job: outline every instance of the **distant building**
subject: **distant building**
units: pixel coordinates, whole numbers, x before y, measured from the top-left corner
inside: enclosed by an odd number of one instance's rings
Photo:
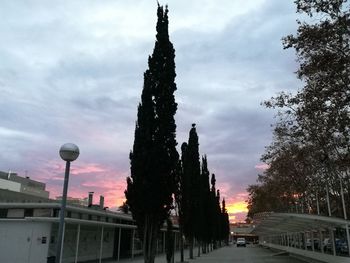
[[[76,205],[84,206],[88,206],[88,198],[79,198],[71,197],[67,197],[67,204]],[[59,202],[61,202],[62,198],[62,196],[57,196],[55,200]]]
[[[233,223],[235,224],[230,224],[230,236],[232,241],[237,240],[237,238],[242,237],[247,238],[245,239],[249,242],[257,242],[258,238],[259,237],[254,234],[252,234],[253,228],[254,230],[254,226],[253,224],[241,223]]]
[[[39,200],[44,200],[49,198],[49,192],[45,190],[47,184],[33,180],[28,177],[22,177],[17,175],[17,173],[8,172],[8,173],[0,171],[0,190],[2,190],[0,196],[0,202],[5,200],[1,198],[6,198],[6,194],[9,194],[11,196],[16,196],[25,200],[22,201]],[[10,191],[18,193],[22,193],[20,195],[11,193],[8,192]],[[18,201],[16,200],[12,199],[12,201]]]

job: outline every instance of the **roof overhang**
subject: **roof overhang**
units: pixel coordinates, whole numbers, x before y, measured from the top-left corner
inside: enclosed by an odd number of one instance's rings
[[[347,225],[349,225],[350,221],[344,219],[338,218],[307,214],[282,213],[267,212],[263,213],[260,213],[254,216],[254,228],[252,233],[258,235],[271,235],[287,233],[300,232],[318,231],[321,229],[326,229],[338,227],[342,227],[343,228]]]

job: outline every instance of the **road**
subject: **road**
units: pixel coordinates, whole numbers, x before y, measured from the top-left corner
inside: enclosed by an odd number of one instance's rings
[[[306,263],[303,261],[301,261],[286,255],[282,255],[267,249],[255,246],[241,247],[229,246],[231,247],[224,247],[218,250],[213,251],[208,254],[196,259],[193,263],[207,263],[211,262],[218,263],[280,263]]]
[[[305,261],[301,261],[292,257],[285,255],[280,255],[279,253],[271,251],[270,249],[263,248],[256,246],[250,245],[246,247],[240,247],[230,246],[221,248],[195,258],[194,260],[189,260],[187,257],[188,255],[188,251],[185,251],[185,260],[190,263],[305,263]],[[143,263],[143,259],[139,258],[138,259],[128,260],[123,260],[119,262],[121,263],[127,262],[134,263]],[[165,256],[161,255],[156,257],[155,263],[166,263]],[[180,258],[178,253],[176,253],[175,258],[175,263],[178,263]],[[196,249],[195,254],[198,253]]]

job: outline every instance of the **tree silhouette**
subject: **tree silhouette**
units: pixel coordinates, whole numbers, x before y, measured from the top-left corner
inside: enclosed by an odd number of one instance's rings
[[[126,199],[137,225],[139,233],[143,240],[144,263],[154,263],[157,234],[162,224],[169,217],[169,212],[173,205],[172,195],[175,190],[175,175],[179,158],[176,148],[176,141],[175,137],[176,127],[174,118],[177,108],[174,95],[176,89],[175,78],[175,52],[172,44],[169,39],[168,28],[168,9],[158,5],[157,13],[156,40],[152,56],[148,60],[148,68],[144,74],[144,83],[137,116],[133,149],[130,154],[131,176],[127,178],[127,188],[125,192]]]

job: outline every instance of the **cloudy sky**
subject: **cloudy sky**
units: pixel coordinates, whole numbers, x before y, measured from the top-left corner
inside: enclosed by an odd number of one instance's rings
[[[79,146],[81,153],[77,161],[73,162],[68,195],[76,197],[85,197],[89,191],[105,195],[107,206],[114,207],[120,205],[124,199],[125,179],[129,174],[129,152],[132,147],[137,108],[143,84],[143,73],[147,68],[147,59],[154,47],[157,2],[148,0],[57,1],[31,0],[6,0],[1,2],[0,15],[0,90],[1,94],[0,107],[0,171],[11,171],[45,182],[52,198],[60,194],[62,190],[64,163],[59,157],[58,150],[63,143],[72,142]],[[188,133],[192,123],[197,123],[201,154],[207,154],[210,171],[216,174],[218,186],[229,204],[230,219],[243,220],[245,213],[246,187],[255,182],[261,166],[259,158],[271,140],[271,128],[274,112],[264,109],[260,103],[282,90],[295,90],[300,84],[293,73],[297,67],[293,50],[282,50],[281,38],[296,31],[296,18],[295,7],[292,0],[191,0],[161,0],[160,4],[169,4],[170,37],[176,51],[177,91],[175,95],[178,103],[177,121],[177,138],[179,145],[188,139]]]

